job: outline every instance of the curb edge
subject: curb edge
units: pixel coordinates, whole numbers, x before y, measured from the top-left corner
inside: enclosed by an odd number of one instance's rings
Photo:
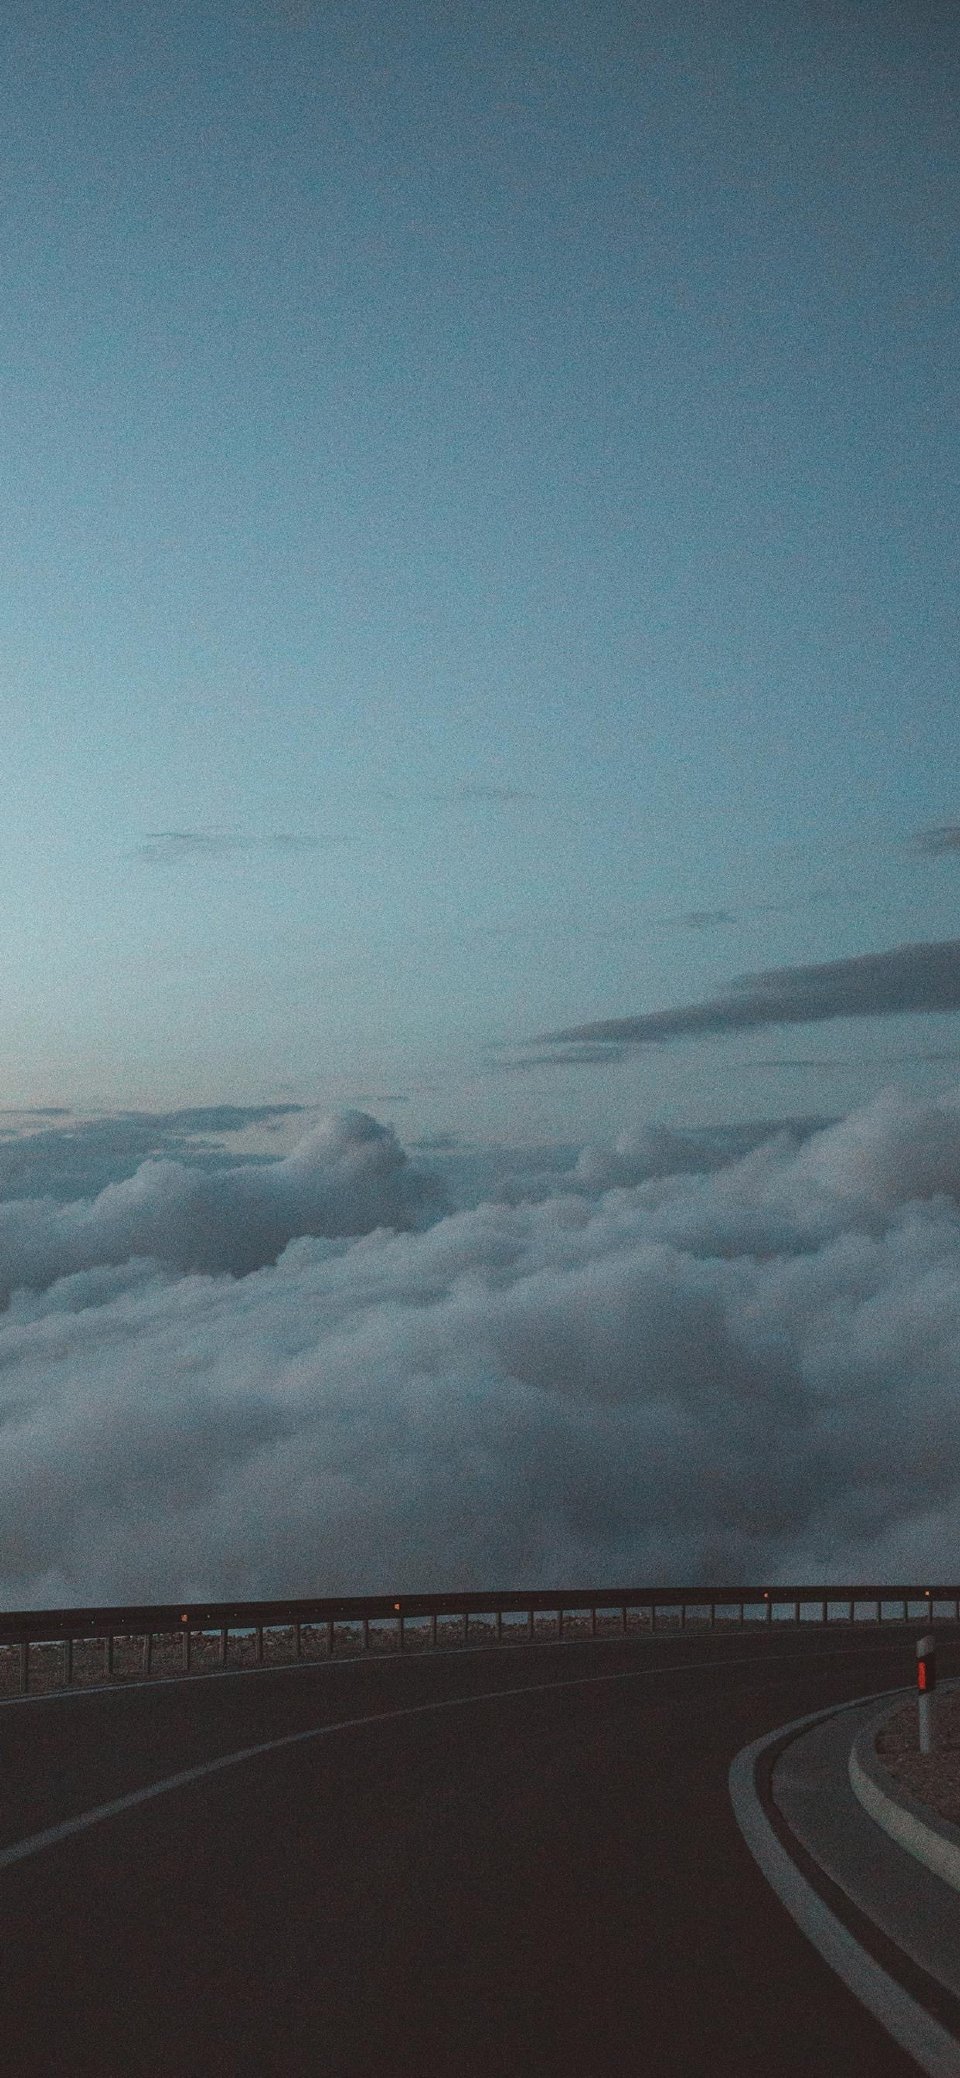
[[[875,1737],[891,1715],[889,1707],[864,1727],[851,1746],[848,1762],[848,1774],[852,1790],[869,1816],[899,1845],[955,1890],[960,1892],[960,1827],[936,1816],[923,1802],[899,1784],[884,1767],[875,1751]],[[954,1682],[943,1686],[956,1690],[960,1683]]]

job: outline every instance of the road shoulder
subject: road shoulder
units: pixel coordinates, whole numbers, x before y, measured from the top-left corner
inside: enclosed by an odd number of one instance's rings
[[[960,1900],[877,1829],[852,1794],[847,1769],[851,1741],[868,1720],[876,1721],[880,1696],[872,1695],[842,1709],[795,1720],[741,1750],[730,1767],[729,1789],[738,1826],[768,1883],[821,1956],[929,2078],[960,2078],[960,1987],[942,1980],[930,1970],[924,1938],[910,1935],[918,1883],[929,1885],[924,1935],[938,1927],[937,1959],[960,1953]],[[943,1923],[944,1900],[953,1916],[951,1932]]]

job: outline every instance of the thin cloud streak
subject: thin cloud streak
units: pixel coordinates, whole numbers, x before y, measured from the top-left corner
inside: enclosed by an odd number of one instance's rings
[[[832,1072],[845,1070],[859,1074],[865,1066],[878,1066],[892,1069],[899,1066],[926,1063],[960,1062],[960,1050],[924,1050],[918,1049],[890,1055],[870,1056],[858,1053],[855,1058],[843,1059],[836,1057],[773,1057],[750,1060],[745,1058],[735,1064],[747,1068],[815,1068]]]
[[[628,1049],[617,1044],[604,1045],[578,1045],[563,1052],[531,1055],[527,1057],[494,1061],[485,1064],[485,1072],[490,1074],[509,1073],[520,1073],[535,1069],[548,1068],[577,1067],[587,1065],[611,1065],[628,1058]]]
[[[927,855],[934,856],[944,856],[960,852],[960,823],[941,826],[930,827],[916,833],[913,841],[916,849]]]
[[[261,852],[288,855],[313,852],[352,842],[347,835],[315,835],[290,832],[276,832],[260,837],[239,833],[196,830],[177,830],[147,833],[145,838],[128,856],[145,863],[168,864]]]
[[[418,801],[444,806],[453,806],[465,803],[478,802],[500,804],[529,803],[542,798],[532,790],[494,782],[464,782],[452,788],[441,789],[427,788],[409,792],[399,792],[395,789],[383,789],[383,798],[398,803]]]
[[[737,917],[733,911],[725,908],[697,909],[686,912],[671,920],[688,929],[701,930],[734,923]]]
[[[881,953],[863,954],[833,962],[768,970],[735,979],[728,995],[672,1010],[597,1021],[534,1035],[531,1044],[560,1044],[606,1040],[639,1045],[661,1043],[675,1038],[710,1036],[762,1026],[914,1012],[942,1012],[960,1009],[960,939],[907,945]]]

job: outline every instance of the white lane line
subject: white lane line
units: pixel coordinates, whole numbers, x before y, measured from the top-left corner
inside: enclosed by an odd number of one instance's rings
[[[422,1649],[401,1653],[360,1653],[316,1659],[208,1669],[190,1673],[155,1675],[144,1679],[112,1678],[95,1683],[0,1697],[0,1709],[79,1702],[98,1695],[121,1696],[144,1689],[165,1690],[182,1685],[251,1678],[261,1675],[299,1675],[324,1669],[387,1668],[435,1659],[444,1661],[493,1653],[567,1652],[579,1648],[601,1649],[629,1645],[643,1648],[661,1643],[661,1637],[635,1636],[588,1639],[542,1639],[535,1642],[509,1643]],[[810,1648],[799,1653],[768,1652],[770,1661],[838,1657],[855,1647],[859,1657],[893,1655],[903,1647],[904,1639],[891,1639],[887,1644],[870,1646],[858,1637],[840,1637],[837,1644],[814,1653]],[[741,1642],[739,1635],[714,1640],[702,1635],[677,1633],[675,1642],[731,1646]]]
[[[423,1660],[437,1661],[491,1654],[570,1651],[578,1647],[605,1648],[628,1645],[643,1647],[662,1642],[660,1637],[619,1635],[602,1638],[537,1639],[531,1647],[529,1642],[451,1646],[416,1649],[402,1652],[362,1652],[340,1656],[251,1664],[226,1668],[215,1667],[199,1672],[157,1675],[135,1680],[123,1677],[51,1690],[0,1697],[0,1709],[83,1700],[89,1696],[105,1694],[121,1695],[147,1688],[164,1690],[180,1685],[212,1682],[264,1675],[296,1675],[326,1668],[390,1668]],[[687,1642],[700,1643],[696,1633],[687,1634]],[[740,1642],[739,1637],[729,1637],[729,1645]]]
[[[770,1826],[755,1786],[756,1761],[766,1748],[785,1735],[798,1732],[834,1714],[912,1690],[910,1686],[859,1698],[829,1711],[818,1711],[783,1725],[743,1748],[734,1758],[727,1782],[738,1826],[765,1879],[820,1955],[928,2078],[960,2078],[960,2043],[874,1960],[811,1887]]]
[[[778,1664],[789,1659],[837,1658],[836,1649],[817,1654],[751,1654],[731,1660],[729,1655],[710,1663],[695,1660],[602,1674],[590,1673],[542,1683],[518,1685],[504,1689],[448,1698],[340,1720],[250,1746],[176,1773],[79,1814],[0,1850],[0,1869],[8,1867],[116,1815],[220,1771],[268,1753],[344,1731],[455,1708],[466,1708],[476,1703],[550,1692],[570,1687],[636,1680],[663,1673],[698,1672],[732,1666],[767,1665],[774,1656]]]

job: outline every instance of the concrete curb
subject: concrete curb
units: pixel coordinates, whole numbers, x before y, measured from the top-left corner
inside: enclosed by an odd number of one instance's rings
[[[851,1747],[848,1765],[850,1785],[863,1809],[899,1844],[955,1890],[960,1891],[960,1827],[937,1817],[889,1774],[875,1752],[875,1736],[892,1715],[889,1706],[865,1726]],[[943,1683],[943,1688],[956,1689],[960,1682]]]
[[[927,2078],[960,2078],[960,2038],[937,2014],[915,1981],[911,1988],[880,1959],[821,1892],[774,1827],[758,1788],[758,1769],[765,1753],[845,1712],[885,1700],[884,1712],[872,1720],[873,1726],[885,1721],[905,1694],[903,1688],[852,1699],[832,1708],[820,1709],[767,1732],[737,1753],[729,1769],[728,1786],[734,1816],[746,1845],[768,1886],[821,1957]]]

